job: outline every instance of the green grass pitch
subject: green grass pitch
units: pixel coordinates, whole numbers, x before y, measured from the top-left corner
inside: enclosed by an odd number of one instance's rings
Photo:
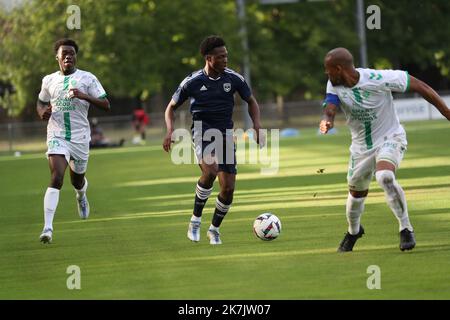
[[[405,123],[408,136],[408,150],[397,177],[406,194],[411,220],[415,228],[417,246],[412,252],[401,252],[398,247],[398,223],[385,203],[381,188],[373,181],[362,219],[367,234],[357,243],[352,253],[339,254],[335,251],[346,230],[345,203],[347,194],[346,175],[350,138],[347,127],[338,127],[339,135],[317,137],[316,130],[301,130],[300,137],[282,139],[280,143],[280,168],[277,176],[260,175],[260,165],[240,165],[238,172],[234,204],[221,227],[223,246],[210,246],[206,238],[206,229],[209,225],[218,188],[217,182],[204,213],[200,243],[192,243],[186,238],[187,225],[192,211],[195,185],[200,172],[196,165],[175,166],[159,145],[95,151],[91,152],[87,176],[89,180],[88,198],[91,204],[91,215],[87,221],[80,221],[76,209],[75,195],[67,174],[54,222],[53,244],[43,245],[38,240],[43,224],[43,196],[49,180],[48,166],[44,153],[0,158],[1,187],[0,192],[0,299],[450,299],[450,150],[448,141],[450,127],[447,121]],[[263,242],[252,234],[252,222],[258,214],[271,211],[280,217],[283,227],[280,237],[272,242]],[[70,265],[80,266],[81,290],[68,290],[66,283],[70,275],[66,271]],[[371,274],[366,272],[370,265],[379,265],[381,272],[381,289],[368,290],[367,281]]]

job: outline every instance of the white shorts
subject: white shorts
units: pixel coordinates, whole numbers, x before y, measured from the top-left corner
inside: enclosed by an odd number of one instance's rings
[[[397,169],[400,165],[407,147],[406,134],[395,134],[384,141],[382,145],[367,152],[359,155],[351,154],[350,158],[347,178],[348,184],[350,189],[356,191],[363,191],[368,190],[376,168],[376,163],[380,161],[386,161],[392,163]]]
[[[46,153],[47,159],[50,154],[57,154],[64,155],[72,171],[78,174],[84,174],[87,169],[88,160],[89,156],[89,142],[85,143],[75,143],[59,138],[54,137],[48,140],[47,143],[48,149]]]

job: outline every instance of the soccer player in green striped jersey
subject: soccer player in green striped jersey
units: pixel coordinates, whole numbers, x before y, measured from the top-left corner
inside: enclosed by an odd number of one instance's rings
[[[348,224],[348,230],[338,249],[339,252],[351,251],[357,240],[364,234],[364,230],[360,223],[360,219],[364,209],[364,201],[368,194],[369,185],[374,175],[385,193],[386,201],[399,222],[400,250],[411,250],[416,246],[413,228],[410,221],[404,191],[396,180],[395,173],[401,162],[407,147],[406,133],[400,123],[393,104],[392,92],[405,92],[409,90],[419,93],[422,97],[435,106],[443,116],[450,120],[450,110],[445,103],[433,89],[423,82],[410,75],[406,71],[394,70],[379,70],[359,68],[354,67],[352,54],[345,48],[336,48],[327,53],[324,61],[325,71],[329,79],[327,85],[323,119],[320,124],[320,132],[325,135],[333,126],[336,112],[339,106],[344,113],[351,132],[352,139],[348,175],[349,192],[347,200],[346,213]]]
[[[54,44],[54,49],[60,70],[44,77],[42,81],[42,85],[37,102],[37,113],[42,120],[48,121],[47,130],[47,143],[48,149],[46,153],[48,159],[51,176],[50,182],[44,197],[44,228],[39,239],[45,243],[51,243],[53,232],[53,220],[59,200],[59,193],[63,183],[64,175],[68,165],[70,169],[71,182],[75,189],[79,215],[83,220],[89,217],[89,204],[86,194],[88,183],[85,177],[89,154],[90,128],[88,118],[88,106],[92,105],[107,111],[111,108],[105,91],[96,77],[89,72],[76,69],[78,46],[72,39],[60,39]]]

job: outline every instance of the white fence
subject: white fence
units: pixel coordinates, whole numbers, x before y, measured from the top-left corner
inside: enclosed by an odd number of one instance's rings
[[[408,98],[406,99],[395,99],[394,104],[400,121],[404,122],[408,121],[427,120],[441,119],[445,119],[435,107],[422,98]],[[442,96],[443,99],[447,106],[450,106],[450,96]]]

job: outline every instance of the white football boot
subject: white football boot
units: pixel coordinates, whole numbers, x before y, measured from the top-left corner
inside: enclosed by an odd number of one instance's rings
[[[87,219],[89,216],[90,209],[88,200],[86,194],[84,196],[80,198],[77,194],[77,202],[78,212],[81,219]]]
[[[191,220],[189,224],[187,235],[187,236],[191,241],[196,242],[200,241],[200,228],[201,222],[199,221],[195,221]]]
[[[209,229],[207,232],[207,236],[210,240],[210,244],[215,245],[222,244],[222,242],[220,238],[220,234],[218,230]]]
[[[46,229],[44,229],[40,236],[40,241],[44,243],[44,244],[51,243],[52,239],[52,229],[48,228]]]

